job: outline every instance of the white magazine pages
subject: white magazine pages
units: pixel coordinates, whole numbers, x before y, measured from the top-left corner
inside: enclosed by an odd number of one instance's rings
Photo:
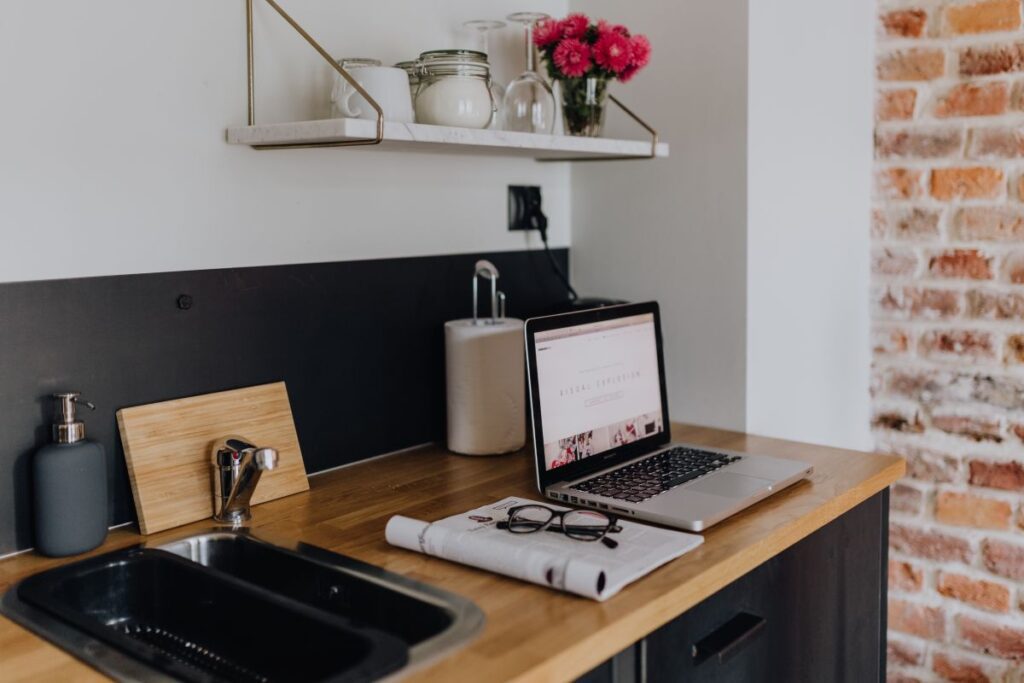
[[[589,542],[568,538],[563,534],[543,531],[526,534],[515,534],[497,527],[497,522],[505,520],[511,507],[534,504],[564,511],[568,508],[515,497],[509,498],[434,522],[427,522],[397,515],[390,519],[386,528],[386,540],[393,545],[594,599],[604,601],[617,593],[625,586],[671,560],[699,546],[704,541],[701,536],[624,520],[616,522],[622,531],[608,535],[619,543],[617,548],[609,548],[600,542]]]

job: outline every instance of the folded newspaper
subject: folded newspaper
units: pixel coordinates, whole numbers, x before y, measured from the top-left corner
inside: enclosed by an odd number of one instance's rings
[[[587,542],[569,538],[560,533],[515,534],[497,527],[497,522],[507,519],[507,511],[514,506],[536,504],[562,510],[567,508],[516,497],[509,498],[434,522],[426,522],[398,515],[391,518],[386,526],[386,540],[393,545],[602,601],[612,597],[625,586],[671,560],[699,546],[703,541],[702,536],[621,520],[617,524],[622,530],[612,536],[619,546],[611,549],[599,542]]]

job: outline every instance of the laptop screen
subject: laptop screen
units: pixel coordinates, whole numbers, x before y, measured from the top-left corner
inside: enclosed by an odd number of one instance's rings
[[[536,388],[543,428],[545,470],[549,471],[663,432],[663,405],[655,317],[653,313],[641,314],[537,332],[533,337],[536,362]]]

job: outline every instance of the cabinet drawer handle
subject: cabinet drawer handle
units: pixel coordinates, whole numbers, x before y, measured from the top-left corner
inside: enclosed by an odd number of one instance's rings
[[[716,658],[719,664],[723,663],[734,655],[763,628],[766,622],[764,618],[752,614],[741,612],[713,632],[694,644],[692,648],[692,659],[695,664],[700,664],[709,659]]]

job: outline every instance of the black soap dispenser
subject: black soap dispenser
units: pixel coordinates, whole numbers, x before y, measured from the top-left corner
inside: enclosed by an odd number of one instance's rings
[[[42,554],[55,557],[79,554],[98,547],[105,540],[108,529],[108,502],[105,452],[102,445],[85,439],[85,424],[77,419],[76,409],[79,404],[95,409],[92,403],[82,400],[77,392],[55,394],[55,416],[52,428],[53,443],[45,446],[36,453],[32,463],[34,497],[35,547]]]

